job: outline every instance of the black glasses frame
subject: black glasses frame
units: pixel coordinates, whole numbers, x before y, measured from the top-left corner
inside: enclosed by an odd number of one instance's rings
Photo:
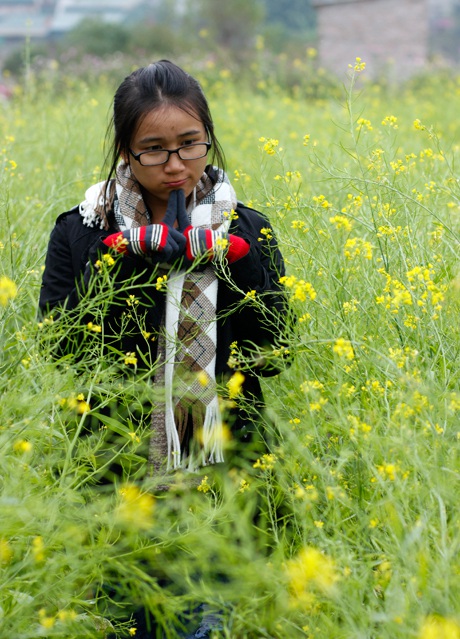
[[[177,154],[182,161],[190,161],[203,158],[207,155],[212,145],[212,142],[201,142],[189,145],[180,147],[172,150],[164,149],[159,150],[158,153],[163,152],[167,152],[168,156],[166,160],[157,164],[143,164],[141,160],[141,156],[153,152],[148,150],[136,154],[129,148],[129,152],[136,161],[138,161],[141,166],[159,166],[168,162],[170,158],[171,154]],[[202,145],[206,146],[206,151],[202,155],[195,158],[183,158],[181,155],[181,151],[198,145]]]

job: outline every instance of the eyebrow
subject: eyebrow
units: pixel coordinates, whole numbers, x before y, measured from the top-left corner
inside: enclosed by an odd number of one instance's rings
[[[165,140],[165,138],[163,137],[146,137],[138,141],[138,144],[145,144],[153,142],[160,142]],[[197,135],[202,133],[202,131],[198,130],[192,130],[182,133],[177,136],[179,138],[184,138],[193,135]]]

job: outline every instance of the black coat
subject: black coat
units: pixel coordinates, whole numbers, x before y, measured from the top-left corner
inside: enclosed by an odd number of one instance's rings
[[[229,266],[232,285],[224,278],[219,279],[217,306],[217,332],[216,377],[229,376],[233,371],[228,364],[232,344],[236,342],[243,352],[254,351],[254,347],[271,349],[281,335],[286,322],[285,298],[278,278],[284,275],[284,263],[268,220],[258,212],[239,204],[236,210],[238,217],[231,222],[230,232],[243,238],[251,245],[247,255]],[[109,229],[105,231],[84,225],[79,211],[76,207],[59,216],[50,237],[40,296],[39,305],[42,314],[58,316],[63,308],[75,314],[81,327],[91,321],[96,324],[101,323],[91,310],[89,301],[96,288],[93,284],[102,278],[93,264],[110,250],[101,242],[106,236],[119,230],[113,214],[109,215]],[[162,321],[165,307],[165,292],[156,288],[157,277],[163,273],[141,257],[119,256],[113,272],[114,295],[105,309],[103,318],[105,342],[122,353],[132,352],[143,354],[147,361],[155,362],[157,341],[145,338],[139,326],[139,321],[132,317],[127,302],[130,294],[136,297],[135,317],[142,317],[144,331],[155,335]],[[260,385],[255,372],[265,375],[274,375],[280,370],[275,366],[260,365],[246,372],[245,391],[260,397]],[[249,291],[255,291],[258,298],[263,301],[264,310],[244,298]]]

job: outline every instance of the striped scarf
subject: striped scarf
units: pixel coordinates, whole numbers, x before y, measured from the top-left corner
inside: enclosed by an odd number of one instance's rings
[[[164,265],[168,273],[164,321],[158,337],[158,368],[155,373],[154,382],[157,390],[164,391],[163,401],[156,402],[152,415],[153,435],[151,439],[149,459],[155,470],[160,470],[167,459],[167,469],[183,467],[193,470],[202,465],[223,461],[222,446],[222,424],[216,387],[215,371],[217,334],[216,314],[218,281],[213,268],[209,265],[202,270],[187,272]],[[142,197],[140,187],[127,164],[121,163],[117,169],[116,179],[109,184],[101,183],[88,189],[85,201],[79,206],[86,225],[91,226],[97,223],[104,229],[108,226],[105,215],[106,201],[112,202],[116,220],[121,231],[150,223],[150,215]],[[217,181],[214,185],[206,172],[200,179],[186,208],[192,226],[227,231],[230,224],[230,211],[237,206],[236,195],[225,173],[216,168]]]

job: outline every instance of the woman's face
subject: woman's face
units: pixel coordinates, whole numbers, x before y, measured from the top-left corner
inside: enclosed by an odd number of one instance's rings
[[[125,161],[129,161],[132,173],[143,188],[144,198],[152,213],[154,223],[160,221],[164,215],[171,190],[182,189],[185,193],[186,198],[191,194],[206,167],[207,161],[206,156],[198,159],[182,161],[176,152],[170,156],[167,163],[154,166],[143,166],[130,155]],[[136,154],[143,151],[167,149],[171,150],[194,143],[208,141],[205,129],[201,121],[192,115],[174,106],[164,106],[146,114],[134,134],[131,141],[131,151]]]

